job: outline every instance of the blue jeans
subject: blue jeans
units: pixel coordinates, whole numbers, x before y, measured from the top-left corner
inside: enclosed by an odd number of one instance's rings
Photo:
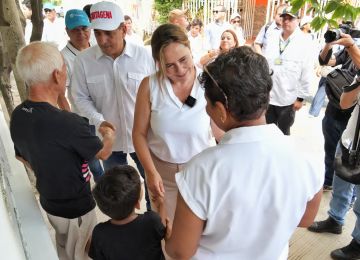
[[[127,158],[127,154],[121,151],[113,151],[112,154],[107,160],[103,161],[103,163],[105,171],[112,168],[113,167],[119,165],[127,165],[128,163]],[[144,180],[145,192],[145,197],[147,210],[151,210],[150,200],[148,194],[147,187],[145,179],[145,175],[143,167],[140,162],[136,154],[137,153],[130,153],[131,158],[133,159],[135,163],[140,174]]]
[[[325,115],[322,121],[322,130],[324,138],[324,142],[325,160],[324,158],[325,166],[325,176],[324,185],[332,186],[333,179],[334,173],[334,158],[337,145],[345,128],[346,128],[347,122],[337,120],[325,113]]]
[[[350,207],[352,200],[355,185],[345,181],[338,177],[339,176],[334,175],[333,181],[333,185],[332,198],[330,202],[330,208],[328,212],[328,215],[341,225],[344,225],[345,221],[345,217]],[[354,212],[355,210],[355,204],[354,206]]]
[[[354,201],[356,195],[359,199],[360,193],[360,186],[352,184],[343,180],[336,175],[334,175],[333,182],[333,187],[332,198],[330,202],[330,208],[327,214],[338,223],[344,226],[346,214],[350,208],[350,204]],[[352,233],[352,237],[360,244],[360,200],[356,199],[353,208],[353,210],[356,216],[356,221],[354,229]],[[341,150],[338,145],[336,153],[341,153]]]
[[[92,174],[95,182],[98,182],[99,178],[104,174],[104,171],[99,160],[95,157],[93,159],[89,161],[89,167]],[[96,130],[94,125],[90,125],[90,130],[91,134],[96,135]]]
[[[309,114],[315,117],[317,117],[318,116],[323,105],[325,100],[326,93],[325,89],[326,83],[326,78],[322,77],[321,78],[319,82],[318,89],[312,101],[311,106],[309,110]]]

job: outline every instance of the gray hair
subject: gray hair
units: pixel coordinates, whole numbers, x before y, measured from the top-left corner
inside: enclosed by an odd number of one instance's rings
[[[54,43],[35,41],[26,46],[22,47],[19,51],[17,55],[16,62],[16,66],[19,73],[22,78],[29,87],[35,84],[48,82],[49,81],[54,70],[62,70],[63,65],[64,61],[61,54]]]

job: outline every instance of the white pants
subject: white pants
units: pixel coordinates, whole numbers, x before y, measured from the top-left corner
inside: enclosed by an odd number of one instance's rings
[[[87,243],[92,233],[93,229],[97,223],[95,208],[86,214],[78,218],[70,219],[54,216],[47,213],[48,218],[50,223],[55,230],[56,245],[58,256],[60,260],[78,260],[89,259],[86,251],[85,250]]]

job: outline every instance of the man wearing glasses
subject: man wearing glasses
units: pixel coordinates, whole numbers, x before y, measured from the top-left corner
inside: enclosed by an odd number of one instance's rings
[[[243,28],[241,26],[241,17],[239,13],[236,12],[232,14],[230,18],[230,22],[233,27],[233,29],[235,32],[237,36],[239,42],[239,46],[243,46],[245,43],[246,42],[244,36],[243,32]]]
[[[59,50],[60,50],[65,46],[67,41],[67,37],[65,29],[64,19],[62,18],[57,18],[57,15],[55,10],[55,6],[51,3],[45,3],[43,7],[43,8],[45,15],[43,31],[41,41],[52,42],[56,44]]]
[[[289,5],[285,4],[281,4],[275,9],[273,21],[264,25],[260,30],[254,42],[254,46],[255,50],[257,53],[262,54],[266,51],[267,45],[271,38],[273,37],[277,39],[280,36],[282,27],[282,19],[280,16],[285,8]]]
[[[83,10],[76,9],[72,9],[67,11],[65,18],[66,31],[70,39],[65,47],[61,51],[66,65],[67,75],[66,83],[67,91],[67,95],[71,104],[71,111],[80,115],[81,115],[79,111],[76,107],[74,103],[73,99],[71,95],[71,78],[73,71],[73,67],[74,61],[77,55],[82,51],[90,47],[89,38],[90,40],[90,22],[87,15]],[[102,167],[98,159],[95,158],[89,161],[89,166],[94,178],[95,183],[104,172]],[[66,110],[70,111],[70,107],[65,95],[61,95],[58,100],[58,104],[60,108]],[[95,135],[95,126],[89,125],[93,135]]]
[[[205,37],[206,45],[205,47],[208,51],[213,50],[218,50],[220,45],[221,35],[224,31],[228,29],[232,29],[231,25],[227,22],[225,20],[226,13],[226,9],[223,5],[218,5],[214,8],[213,13],[214,21],[207,25],[205,29]]]

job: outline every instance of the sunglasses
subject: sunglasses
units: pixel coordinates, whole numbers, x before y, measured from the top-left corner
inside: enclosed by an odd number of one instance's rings
[[[229,105],[228,102],[228,98],[226,94],[222,88],[221,88],[217,82],[209,72],[207,68],[207,66],[204,66],[203,70],[210,78],[214,84],[222,94],[224,96],[225,102],[225,107],[226,109],[230,108],[227,106]]]
[[[52,12],[52,10],[50,9],[44,9],[44,12],[47,13]]]
[[[217,14],[225,11],[214,10],[213,13]]]
[[[233,20],[232,23],[235,24],[236,23],[240,24],[241,21],[239,20]]]

